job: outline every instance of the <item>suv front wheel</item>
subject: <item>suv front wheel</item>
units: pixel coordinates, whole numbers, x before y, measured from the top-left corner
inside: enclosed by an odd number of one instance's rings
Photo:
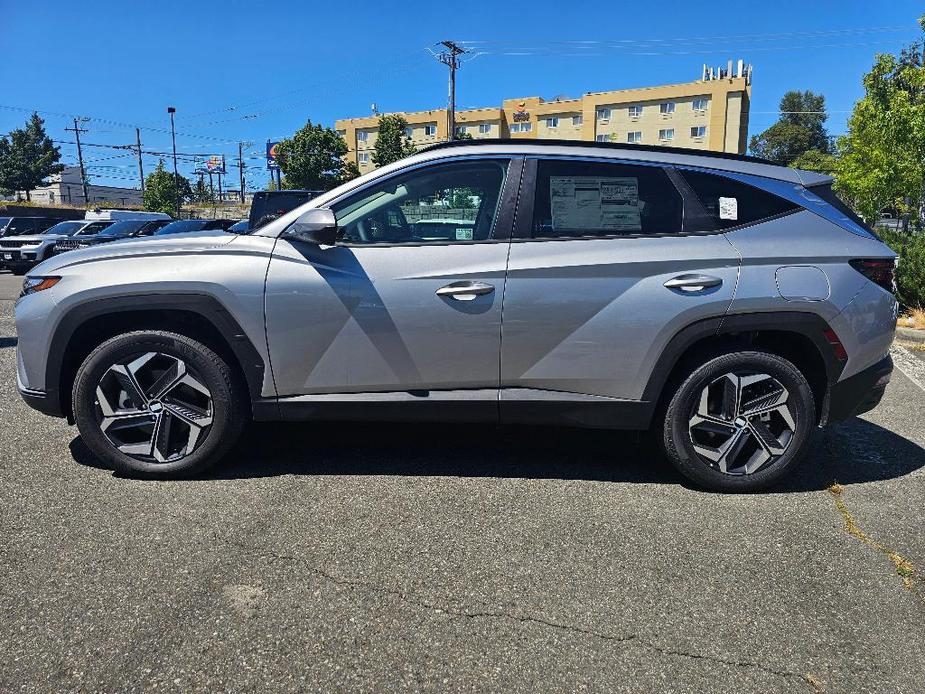
[[[682,474],[703,487],[719,491],[756,491],[767,487],[793,471],[805,452],[815,420],[815,404],[811,389],[805,377],[791,362],[774,354],[752,351],[744,351],[719,356],[694,369],[673,395],[666,411],[662,439],[664,451],[671,462]]]
[[[190,475],[203,470],[216,462],[234,445],[244,426],[246,414],[233,372],[225,361],[210,348],[183,335],[159,331],[137,331],[113,337],[96,348],[80,366],[74,382],[72,400],[75,419],[83,440],[92,452],[117,472],[125,475],[164,478]]]

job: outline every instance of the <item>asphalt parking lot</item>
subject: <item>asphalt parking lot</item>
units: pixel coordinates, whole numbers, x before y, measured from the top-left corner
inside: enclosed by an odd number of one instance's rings
[[[343,425],[255,425],[226,465],[205,479],[177,482],[135,481],[116,477],[88,455],[72,427],[29,410],[16,395],[13,303],[22,278],[0,275],[0,691],[277,691],[314,690],[774,692],[914,692],[925,688],[925,358],[925,352],[901,350],[902,365],[919,383],[897,369],[883,404],[870,414],[819,433],[804,468],[783,488],[750,497],[706,493],[688,487],[649,446],[631,435],[604,432]]]

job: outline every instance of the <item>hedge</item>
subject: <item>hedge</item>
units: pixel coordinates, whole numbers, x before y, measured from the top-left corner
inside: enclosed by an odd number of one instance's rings
[[[904,232],[900,230],[880,227],[877,232],[881,239],[900,256],[896,273],[897,297],[903,309],[925,308],[925,233]]]

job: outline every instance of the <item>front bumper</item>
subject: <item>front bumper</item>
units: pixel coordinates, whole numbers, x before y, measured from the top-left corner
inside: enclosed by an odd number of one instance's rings
[[[850,377],[831,386],[828,399],[827,422],[840,421],[870,411],[878,405],[883,396],[893,370],[892,358],[888,356],[880,361]]]
[[[31,389],[25,386],[21,373],[18,368],[17,373],[17,387],[20,394],[24,401],[32,408],[46,415],[57,417],[62,417],[66,416],[62,409],[59,394],[57,389],[46,391]]]

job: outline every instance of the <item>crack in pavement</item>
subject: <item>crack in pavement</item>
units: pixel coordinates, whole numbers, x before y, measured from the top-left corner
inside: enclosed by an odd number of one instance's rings
[[[787,670],[777,669],[754,661],[733,659],[665,647],[633,633],[623,635],[606,633],[575,625],[567,624],[529,615],[519,615],[501,611],[472,611],[444,606],[414,597],[401,590],[383,587],[367,582],[336,575],[310,564],[305,558],[276,552],[260,551],[249,545],[215,534],[215,540],[235,547],[249,554],[301,564],[312,573],[336,585],[365,590],[398,598],[403,603],[456,618],[469,619],[502,619],[559,630],[621,644],[633,643],[662,655],[682,657],[695,660],[702,660],[732,667],[753,668],[783,678],[794,678],[814,686],[807,675]]]
[[[918,593],[925,599],[925,578],[909,560],[866,533],[857,523],[844,500],[844,487],[836,482],[828,487],[828,491],[834,499],[835,505],[844,522],[844,531],[864,544],[876,550],[886,556],[893,565],[896,573],[901,578],[905,588]]]

